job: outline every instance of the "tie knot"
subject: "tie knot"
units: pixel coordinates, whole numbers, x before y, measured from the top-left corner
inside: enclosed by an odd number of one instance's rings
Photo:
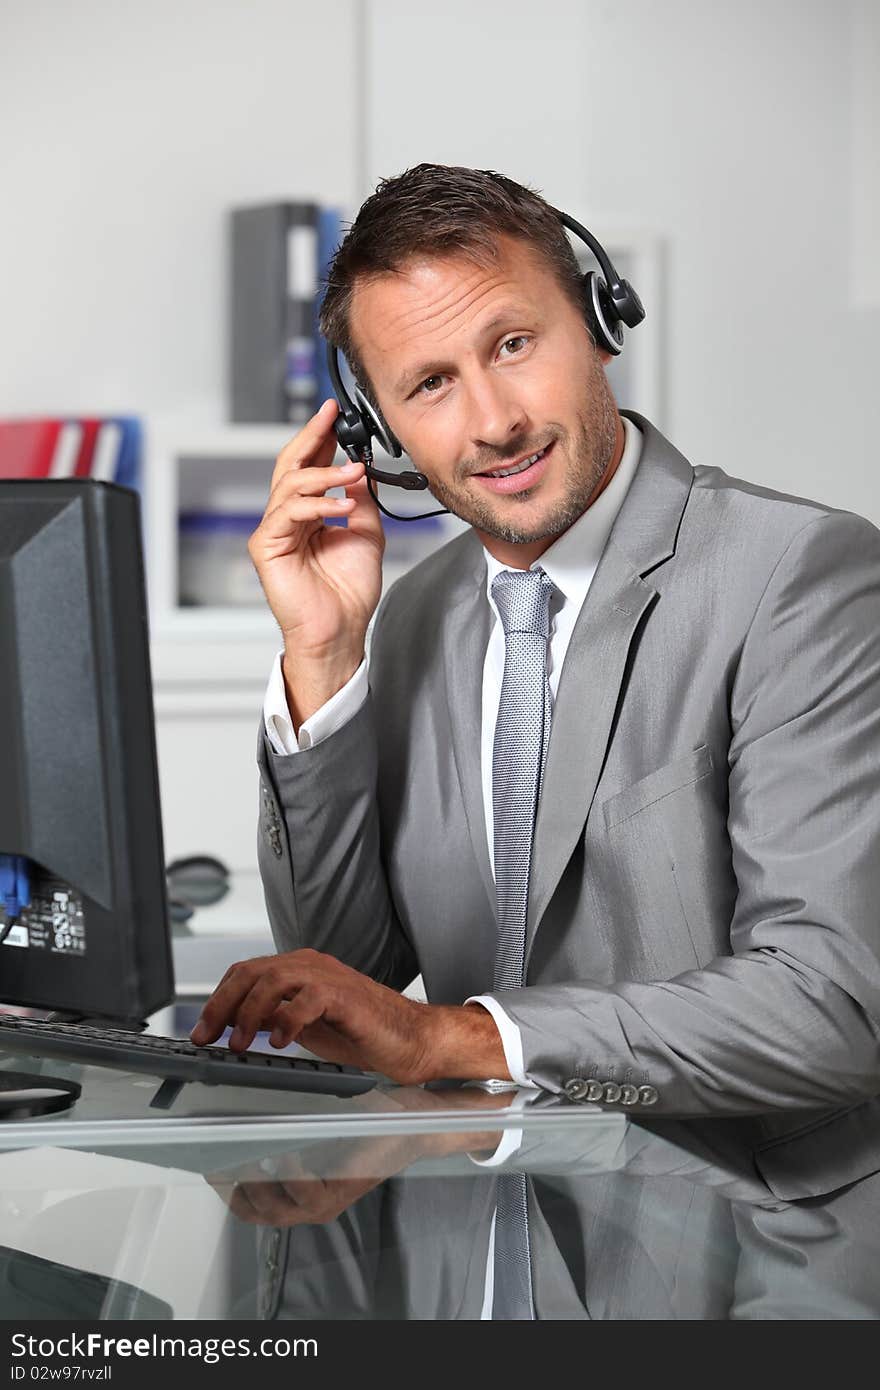
[[[512,632],[523,632],[539,634],[545,638],[549,636],[549,602],[554,586],[544,571],[540,569],[525,571],[501,571],[492,582],[492,595],[497,607],[506,636]]]

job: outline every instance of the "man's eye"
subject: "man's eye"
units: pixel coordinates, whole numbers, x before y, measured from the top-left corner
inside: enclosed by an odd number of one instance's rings
[[[434,393],[442,384],[443,377],[437,374],[425,379],[420,385],[419,391],[427,391],[427,393]]]
[[[512,351],[512,355],[515,355],[522,350],[523,345],[527,343],[527,338],[523,335],[517,335],[506,340],[502,345],[502,350],[509,348],[513,345]]]

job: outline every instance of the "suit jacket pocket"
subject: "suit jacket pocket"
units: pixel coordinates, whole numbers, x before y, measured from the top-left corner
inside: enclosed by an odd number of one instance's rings
[[[799,1125],[788,1120],[790,1131],[785,1133],[785,1116],[773,1117],[780,1132],[756,1148],[755,1163],[765,1181],[777,1197],[787,1201],[825,1195],[880,1171],[880,1096],[838,1111],[811,1116]]]
[[[671,793],[695,782],[712,771],[713,765],[712,755],[709,746],[704,744],[655,770],[604,801],[602,807],[605,826],[609,829]]]

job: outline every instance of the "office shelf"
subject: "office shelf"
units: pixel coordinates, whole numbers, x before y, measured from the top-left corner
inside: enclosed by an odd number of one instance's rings
[[[166,420],[149,428],[147,440],[145,527],[154,685],[157,696],[157,712],[182,711],[204,695],[217,707],[254,709],[281,639],[247,552],[248,527],[225,543],[235,565],[240,592],[252,594],[252,603],[180,603],[180,516],[186,513],[231,513],[252,517],[256,527],[264,510],[277,457],[293,436],[292,427],[284,425],[224,425]],[[456,518],[441,517],[434,526],[386,525],[387,542],[382,574],[385,589],[419,559],[464,528]],[[395,510],[424,511],[425,495],[387,489]],[[400,463],[377,452],[376,466],[393,470]],[[342,462],[346,456],[338,449],[335,461]],[[226,576],[217,568],[221,584]]]

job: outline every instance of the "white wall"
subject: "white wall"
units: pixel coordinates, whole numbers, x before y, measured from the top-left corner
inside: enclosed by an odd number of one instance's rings
[[[122,0],[5,0],[0,7],[0,294],[0,411],[69,410],[200,415],[209,420],[225,419],[226,285],[224,212],[232,205],[305,194],[350,205],[355,196],[354,87],[355,0],[247,0]],[[330,80],[331,63],[338,65],[342,79]]]
[[[852,66],[851,137],[851,225],[852,247],[850,286],[851,299],[856,307],[880,309],[880,161],[877,152],[877,142],[880,131],[880,7],[875,0],[856,0],[851,31]]]
[[[147,5],[100,0],[7,0],[0,10],[0,294],[0,411],[114,410],[224,418],[225,314],[224,211],[240,201],[306,193],[352,206],[382,176],[425,158],[495,167],[540,186],[550,198],[590,218],[595,231],[618,224],[655,233],[665,245],[664,428],[693,459],[854,508],[880,520],[871,446],[880,426],[878,360],[876,107],[880,62],[875,0],[543,0],[445,0],[442,8],[392,0],[188,0]],[[366,13],[367,54],[359,53],[358,22]],[[368,119],[361,132],[357,104],[365,99]]]
[[[376,0],[370,7],[371,121],[368,169],[372,180],[426,159],[497,169],[541,188],[551,201],[589,218],[601,240],[603,225],[640,228],[658,235],[665,245],[665,430],[693,461],[716,464],[740,476],[863,512],[880,523],[880,489],[873,469],[874,439],[880,432],[880,313],[856,306],[851,284],[853,186],[869,178],[877,150],[868,95],[854,108],[853,71],[858,61],[865,95],[880,85],[879,52],[852,38],[855,26],[870,31],[873,0],[854,5],[845,0],[621,0],[446,0],[442,7]]]

